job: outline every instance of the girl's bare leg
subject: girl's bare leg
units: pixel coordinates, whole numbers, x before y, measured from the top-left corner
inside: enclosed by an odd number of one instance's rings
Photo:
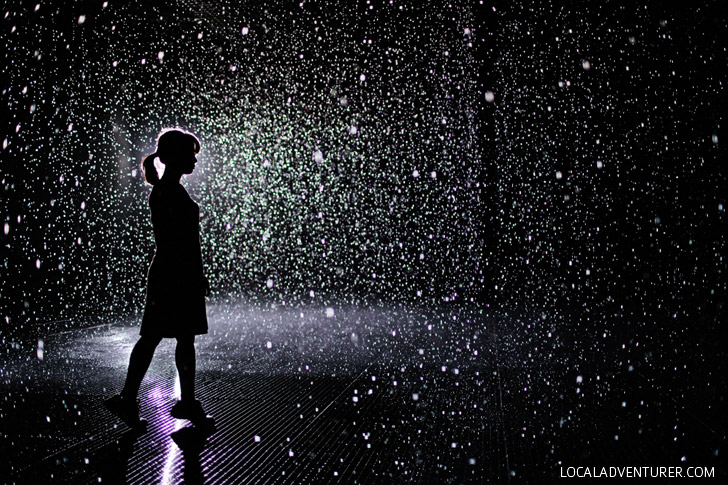
[[[194,335],[177,338],[177,344],[175,354],[175,359],[180,381],[181,397],[182,401],[195,401],[195,384],[196,362],[194,342]]]
[[[156,348],[161,341],[161,337],[145,335],[140,337],[139,341],[135,345],[131,353],[126,381],[123,389],[121,395],[125,398],[136,400],[140,385],[148,369],[153,357]]]

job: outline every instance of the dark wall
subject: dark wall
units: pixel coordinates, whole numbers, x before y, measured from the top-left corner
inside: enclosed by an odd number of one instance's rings
[[[577,2],[565,2],[552,8],[534,8],[526,4],[505,6],[497,28],[499,56],[494,66],[498,99],[490,109],[496,123],[498,160],[495,189],[501,209],[497,217],[503,232],[496,249],[504,292],[521,294],[520,300],[539,300],[546,304],[565,302],[598,313],[605,308],[671,317],[712,315],[725,299],[725,215],[726,183],[725,150],[720,143],[722,114],[725,110],[725,16],[717,1],[701,5],[665,7],[662,2],[628,5],[614,2],[586,7]]]

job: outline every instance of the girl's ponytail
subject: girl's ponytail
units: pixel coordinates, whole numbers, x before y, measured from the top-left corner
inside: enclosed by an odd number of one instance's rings
[[[145,156],[141,164],[141,168],[144,174],[144,177],[147,183],[154,185],[160,180],[158,173],[154,164],[154,160],[158,155],[156,152]]]

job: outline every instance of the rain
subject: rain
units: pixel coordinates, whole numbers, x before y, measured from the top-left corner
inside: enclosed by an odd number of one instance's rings
[[[211,335],[198,338],[200,376],[214,397],[236,387],[282,406],[279,417],[239,426],[231,439],[211,437],[194,470],[214,482],[225,482],[211,471],[225,443],[237,443],[246,456],[262,453],[260,469],[288,483],[364,482],[469,483],[549,480],[575,466],[715,466],[724,440],[725,352],[720,330],[726,294],[726,165],[722,136],[727,54],[725,14],[714,1],[688,5],[540,2],[403,2],[394,0],[262,2],[188,1],[156,5],[146,2],[7,2],[2,11],[4,125],[0,153],[3,263],[0,284],[1,373],[5,397],[0,407],[0,433],[22,448],[0,471],[14,483],[41,476],[35,466],[61,449],[58,436],[73,428],[69,443],[87,443],[89,435],[117,443],[119,430],[96,431],[75,412],[100,418],[89,395],[107,395],[121,380],[143,311],[147,270],[155,250],[146,185],[140,165],[164,127],[182,127],[202,140],[196,170],[181,181],[199,207],[203,264],[213,292],[207,303]],[[160,455],[158,475],[177,484],[196,462],[186,452]],[[107,457],[94,449],[57,473],[95,478]],[[161,347],[152,369],[161,377],[171,364],[172,347]],[[145,391],[160,403],[172,395],[171,381]],[[36,422],[32,438],[18,425]],[[52,394],[52,412],[41,401]],[[255,380],[267,375],[270,389]],[[318,439],[306,437],[319,425]]]

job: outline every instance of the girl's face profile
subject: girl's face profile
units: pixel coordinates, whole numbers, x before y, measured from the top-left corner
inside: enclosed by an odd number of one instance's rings
[[[177,162],[182,174],[191,174],[194,170],[197,160],[195,149],[196,147],[193,145],[186,149],[181,149],[177,155]]]
[[[196,155],[193,151],[189,151],[184,155],[180,161],[181,168],[183,174],[191,174],[194,170],[197,160]]]

